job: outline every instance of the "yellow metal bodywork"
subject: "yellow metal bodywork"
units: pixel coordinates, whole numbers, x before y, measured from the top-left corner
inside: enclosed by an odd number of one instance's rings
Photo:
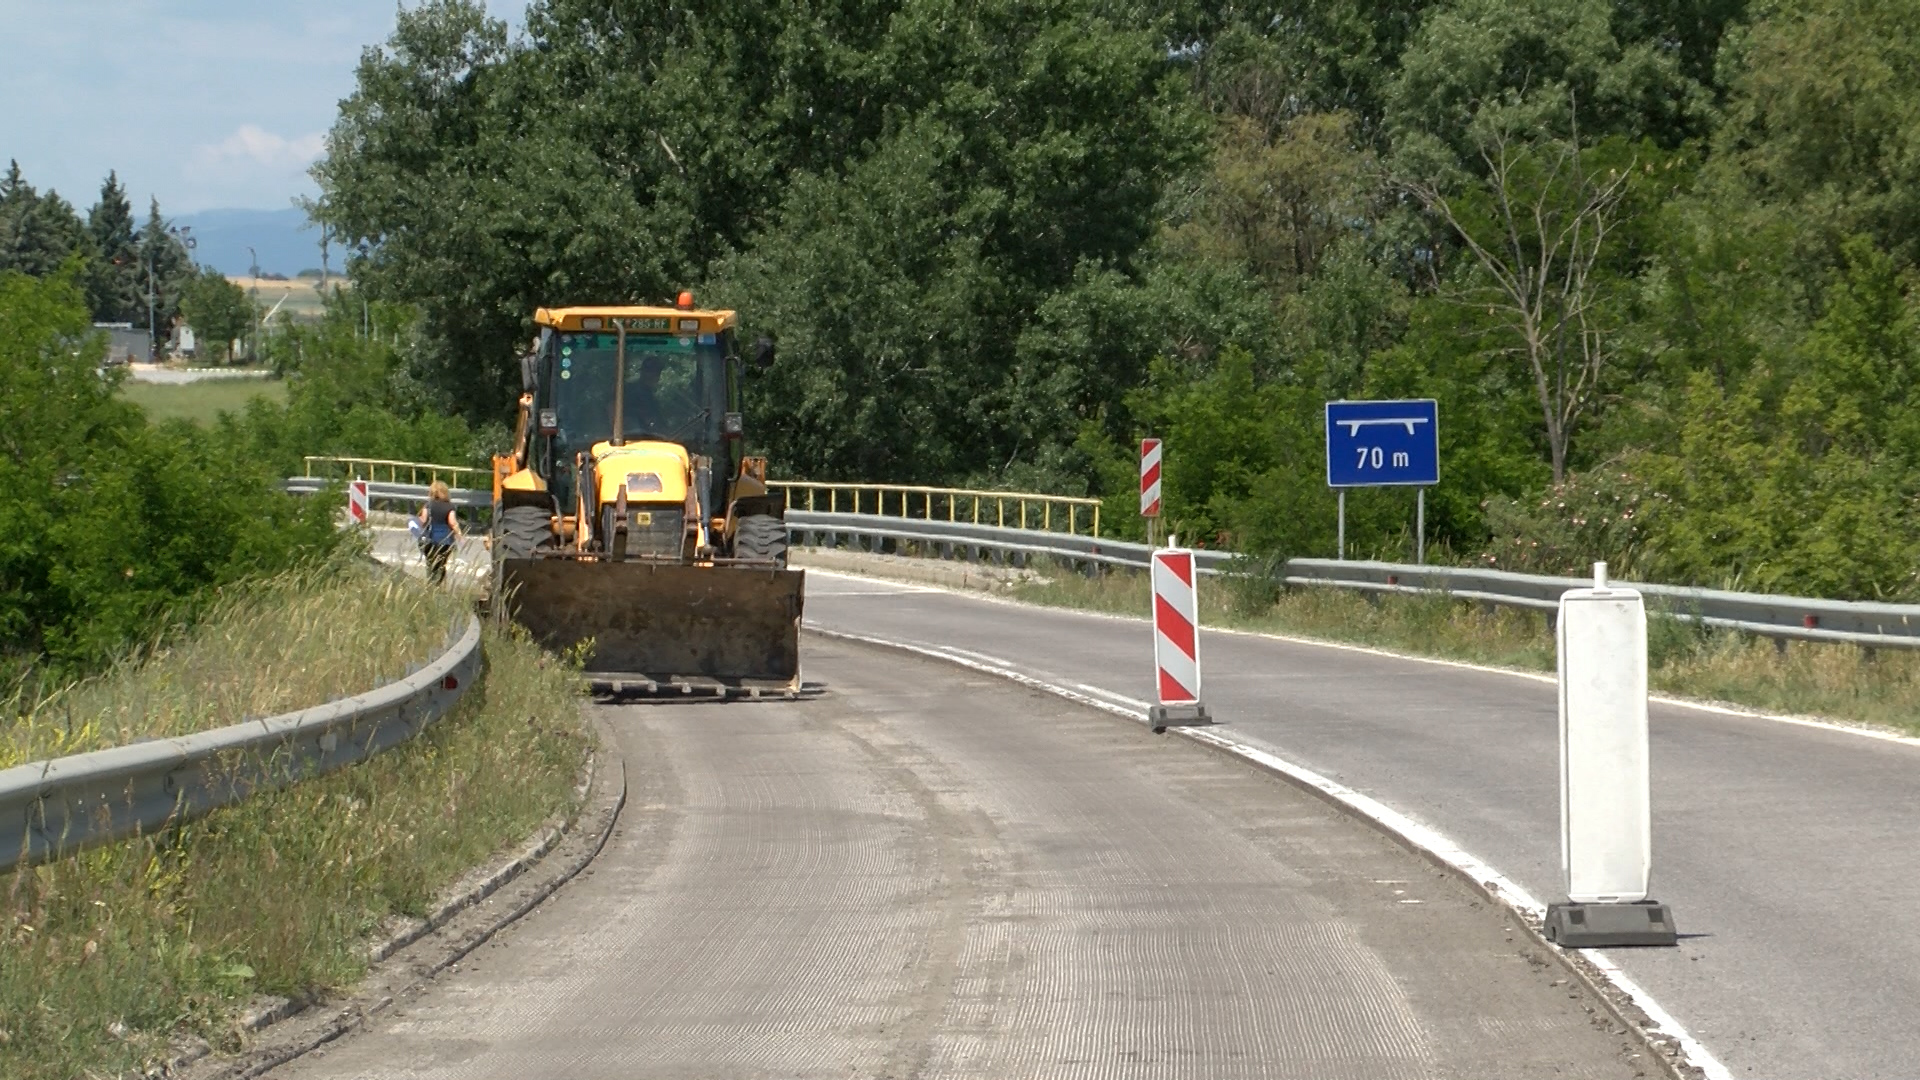
[[[602,506],[615,502],[624,487],[629,505],[648,503],[680,507],[686,503],[692,479],[691,459],[687,450],[678,444],[658,441],[640,441],[618,446],[602,441],[592,447],[598,501]],[[645,478],[650,476],[658,480],[658,490],[649,490]]]
[[[712,334],[734,328],[737,320],[733,310],[682,309],[674,307],[638,306],[590,306],[592,307],[542,308],[536,311],[534,320],[537,325],[558,331],[613,330],[616,320],[627,321],[629,331],[661,333],[689,333]]]

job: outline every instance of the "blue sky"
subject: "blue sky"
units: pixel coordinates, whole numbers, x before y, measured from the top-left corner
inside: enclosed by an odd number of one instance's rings
[[[0,162],[17,158],[29,182],[42,191],[52,187],[83,210],[94,202],[107,171],[118,170],[140,215],[152,193],[169,216],[215,208],[285,209],[294,196],[314,193],[305,169],[319,154],[341,98],[352,92],[354,67],[364,46],[384,42],[394,25],[397,0],[0,0]],[[526,0],[486,0],[490,12],[519,24]]]

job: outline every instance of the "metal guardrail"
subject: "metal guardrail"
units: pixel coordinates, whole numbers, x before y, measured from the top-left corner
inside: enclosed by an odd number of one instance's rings
[[[447,649],[410,676],[364,694],[291,713],[194,734],[149,741],[0,769],[0,871],[73,853],[82,848],[154,831],[244,799],[257,791],[271,790],[366,759],[407,739],[445,714],[479,675],[482,663],[480,622],[470,615],[464,633]]]
[[[1101,500],[1095,498],[969,489],[884,484],[769,481],[769,487],[789,492],[789,508],[814,513],[849,513],[902,518],[923,520],[1071,534],[1099,536]]]
[[[369,481],[368,486],[370,502],[378,503],[384,501],[400,501],[423,504],[427,501],[429,488],[424,485]],[[492,510],[492,494],[490,489],[469,489],[449,488],[450,500],[457,507]],[[291,494],[309,495],[318,493],[331,484],[341,482],[339,477],[290,477],[279,486]]]
[[[1845,601],[1629,582],[1615,579],[1615,585],[1640,591],[1653,613],[1713,628],[1734,630],[1777,639],[1853,644],[1867,647],[1920,648],[1920,605]],[[1555,610],[1562,592],[1592,585],[1588,579],[1523,574],[1474,568],[1425,567],[1377,562],[1299,559],[1287,561],[1285,582],[1290,585],[1327,585],[1373,592],[1444,593],[1457,599],[1549,611]]]
[[[925,486],[769,480],[768,487],[788,492],[790,506],[810,511],[861,513],[908,519],[933,520],[1036,531],[1099,536],[1101,500],[1094,498]],[[372,498],[424,501],[427,484],[442,479],[449,483],[456,506],[491,506],[491,473],[484,468],[354,457],[304,456],[302,476],[288,479],[284,489],[297,494],[314,494],[330,480],[368,480]]]
[[[1733,630],[1776,639],[1850,644],[1870,648],[1920,648],[1920,606],[1745,593],[1615,580],[1615,584],[1641,591],[1651,613],[1711,628]],[[1018,559],[1050,558],[1069,563],[1146,568],[1150,549],[1141,544],[1024,530],[854,514],[810,513],[789,510],[788,527],[804,544],[817,537],[859,538],[870,547],[884,541],[917,546],[928,553],[976,557],[987,552]],[[1290,587],[1328,586],[1377,593],[1444,595],[1459,600],[1553,612],[1562,592],[1591,585],[1590,579],[1522,574],[1484,569],[1423,566],[1364,561],[1295,559],[1286,561],[1282,580]],[[1237,554],[1204,550],[1196,552],[1196,565],[1202,574],[1233,572]]]
[[[353,457],[304,456],[302,478],[316,478],[322,480],[364,480],[398,486],[426,486],[437,480],[446,482],[452,487],[470,486],[491,491],[492,477],[488,468]]]
[[[1087,564],[1146,567],[1149,549],[1146,545],[1098,537],[1097,499],[878,484],[814,484],[778,480],[771,485],[789,491],[789,532],[923,545],[949,553],[957,549],[1020,559],[1038,557]],[[1644,594],[1652,612],[1701,625],[1787,640],[1848,643],[1871,648],[1920,648],[1920,606],[1758,594],[1620,581]],[[1555,611],[1561,592],[1586,585],[1587,579],[1520,574],[1494,570],[1334,560],[1296,559],[1286,562],[1283,579],[1288,586],[1328,586],[1376,593],[1447,594],[1457,599],[1544,611]],[[373,498],[425,501],[425,486],[376,482],[369,486]],[[1076,511],[1066,510],[1068,531],[1051,529],[1061,520],[1039,506],[1092,507],[1091,535],[1077,533]],[[1237,557],[1229,552],[1197,551],[1196,565],[1204,575],[1229,570]],[[468,507],[491,507],[490,485],[487,490],[454,490],[454,503]],[[1005,500],[993,513],[976,500],[972,514],[994,520],[964,520],[955,497]],[[842,490],[855,506],[870,494],[876,511],[901,507],[901,515],[836,509]],[[321,478],[291,478],[286,490],[310,494],[325,485]],[[1014,506],[1015,525],[1005,525],[1006,506]],[[926,517],[912,517],[916,496]],[[1022,521],[1035,521],[1041,528],[1021,528]],[[823,492],[829,509],[817,510]],[[794,495],[805,493],[806,507]]]
[[[1052,558],[1067,562],[1148,568],[1151,548],[1144,544],[1079,535],[938,520],[893,518],[869,514],[811,512],[789,508],[786,517],[789,534],[800,534],[804,544],[809,536],[858,537],[865,541],[893,541],[923,545],[945,554],[962,553],[975,557],[987,552],[1020,558]],[[1229,552],[1196,551],[1196,565],[1202,574],[1216,574],[1226,569],[1239,557]]]

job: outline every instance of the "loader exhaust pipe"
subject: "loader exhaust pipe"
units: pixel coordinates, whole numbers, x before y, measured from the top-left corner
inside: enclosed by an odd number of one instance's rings
[[[611,446],[619,447],[625,445],[624,404],[624,391],[627,350],[626,326],[624,320],[614,319],[617,337],[616,360],[614,387]]]

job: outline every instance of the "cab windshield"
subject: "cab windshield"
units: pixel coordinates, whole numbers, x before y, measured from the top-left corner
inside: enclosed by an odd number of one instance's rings
[[[627,334],[626,348],[623,438],[627,440],[654,439],[699,447],[718,442],[725,408],[724,363],[722,348],[714,335]],[[560,427],[556,437],[565,448],[580,449],[613,437],[618,334],[606,332],[559,333],[548,372],[549,394]]]

